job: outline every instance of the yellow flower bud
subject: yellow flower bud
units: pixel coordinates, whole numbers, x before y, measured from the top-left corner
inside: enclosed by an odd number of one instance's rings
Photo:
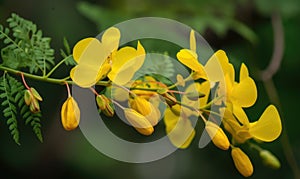
[[[154,129],[151,124],[143,115],[132,109],[128,108],[127,108],[125,109],[124,110],[125,116],[131,125],[140,133],[144,135],[151,135],[154,131]]]
[[[279,161],[276,156],[273,155],[270,151],[266,150],[261,150],[259,154],[262,159],[263,163],[267,166],[273,169],[279,169],[281,165]]]
[[[223,150],[228,150],[229,146],[230,148],[230,143],[226,135],[222,129],[214,123],[210,121],[207,121],[206,124],[205,129],[209,135],[212,140],[214,144],[215,145],[219,148]]]
[[[80,119],[80,111],[77,103],[73,97],[68,97],[67,99],[62,106],[61,112],[61,116],[62,124],[65,130],[69,131],[75,129],[79,125]]]
[[[234,164],[237,169],[244,177],[248,177],[252,175],[253,173],[253,167],[251,162],[248,156],[239,148],[236,147],[232,149],[231,154],[231,155],[233,159]]]
[[[143,98],[138,96],[133,99],[129,99],[130,107],[135,110],[141,114],[146,117],[146,118],[151,124],[153,126],[157,125],[158,121],[160,117],[160,111],[151,104],[150,102]]]

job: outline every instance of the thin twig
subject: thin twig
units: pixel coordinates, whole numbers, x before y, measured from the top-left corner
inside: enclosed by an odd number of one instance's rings
[[[281,115],[282,122],[283,128],[281,138],[281,142],[283,149],[283,151],[287,161],[291,168],[294,174],[294,177],[298,179],[300,178],[300,173],[298,165],[294,155],[293,150],[289,141],[285,125],[285,122],[282,108],[280,104],[280,101],[277,90],[274,84],[273,80],[273,76],[276,74],[280,67],[283,58],[284,48],[284,32],[281,18],[279,13],[277,12],[276,12],[272,14],[272,25],[274,33],[274,47],[272,57],[269,64],[267,68],[261,72],[260,76],[262,81],[263,81],[266,91],[271,102],[275,104],[278,108]]]
[[[274,45],[273,54],[268,66],[265,70],[264,69],[261,74],[261,78],[264,82],[265,81],[272,78],[277,72],[279,69],[283,58],[284,46],[284,32],[281,17],[279,13],[277,12],[276,12],[272,14],[272,19],[271,17],[273,30],[274,36]]]

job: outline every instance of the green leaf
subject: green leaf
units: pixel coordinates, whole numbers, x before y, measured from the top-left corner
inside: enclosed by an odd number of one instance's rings
[[[47,37],[42,37],[42,31],[37,29],[36,25],[30,21],[23,18],[13,13],[7,20],[9,28],[5,28],[3,33],[3,26],[0,30],[0,34],[3,40],[3,43],[7,45],[1,50],[1,56],[3,61],[3,65],[15,69],[28,68],[30,73],[37,73],[39,71],[46,75],[46,71],[51,69],[55,63],[54,60],[54,50],[50,46],[51,39]],[[8,34],[11,29],[12,33],[12,36]]]

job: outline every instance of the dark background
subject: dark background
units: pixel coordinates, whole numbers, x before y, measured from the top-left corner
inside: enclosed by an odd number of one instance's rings
[[[62,38],[66,37],[72,46],[78,41],[83,38],[96,35],[104,29],[119,22],[136,17],[155,16],[170,18],[186,24],[198,31],[207,40],[214,50],[224,49],[232,62],[238,70],[241,62],[246,63],[257,83],[259,97],[256,105],[246,111],[251,120],[256,120],[267,105],[273,102],[280,108],[286,137],[282,136],[274,142],[260,145],[276,154],[283,166],[278,170],[272,170],[262,165],[257,154],[253,151],[248,153],[254,164],[254,173],[252,178],[294,178],[293,170],[285,154],[291,157],[291,151],[294,155],[292,159],[299,164],[300,155],[299,126],[299,111],[300,89],[298,84],[300,75],[299,70],[300,61],[299,56],[300,2],[296,0],[277,0],[273,1],[263,0],[252,1],[248,0],[229,1],[215,0],[162,1],[156,0],[149,1],[127,0],[96,1],[96,0],[85,1],[59,0],[47,1],[27,0],[23,1],[11,0],[0,0],[0,24],[6,24],[5,20],[14,12],[25,18],[34,21],[42,31],[44,35],[52,38],[52,46],[57,52],[57,62],[60,58],[58,49],[63,48]],[[20,123],[21,146],[16,145],[11,138],[5,121],[1,115],[0,124],[0,176],[21,177],[33,177],[52,178],[56,177],[95,178],[241,178],[240,174],[235,170],[229,151],[221,151],[211,144],[203,149],[198,149],[198,142],[202,129],[198,129],[197,135],[188,149],[184,150],[179,150],[167,157],[158,161],[142,164],[135,164],[120,162],[105,156],[92,147],[78,129],[71,132],[64,131],[60,122],[60,108],[67,96],[66,89],[62,86],[27,80],[31,85],[36,87],[45,98],[41,105],[43,113],[43,126],[44,142],[40,144],[29,127]],[[278,13],[282,20],[285,41],[283,59],[279,70],[273,78],[279,101],[273,95],[269,98],[265,87],[259,76],[259,71],[266,68],[272,56],[274,43],[272,22],[271,18],[274,13]],[[110,126],[124,135],[140,137],[133,129],[122,125],[117,119],[107,119]],[[68,73],[69,68],[61,68],[54,75],[58,77]],[[158,133],[164,133],[163,127],[159,126]],[[286,144],[288,138],[290,145]],[[147,48],[151,47],[151,43]]]

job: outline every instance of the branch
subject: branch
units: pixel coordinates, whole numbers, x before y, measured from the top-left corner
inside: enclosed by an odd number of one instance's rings
[[[274,35],[274,47],[272,57],[270,62],[267,68],[261,72],[261,79],[264,81],[266,81],[270,79],[276,74],[280,67],[282,61],[284,49],[284,32],[281,17],[279,13],[278,12],[274,12],[271,17]]]

